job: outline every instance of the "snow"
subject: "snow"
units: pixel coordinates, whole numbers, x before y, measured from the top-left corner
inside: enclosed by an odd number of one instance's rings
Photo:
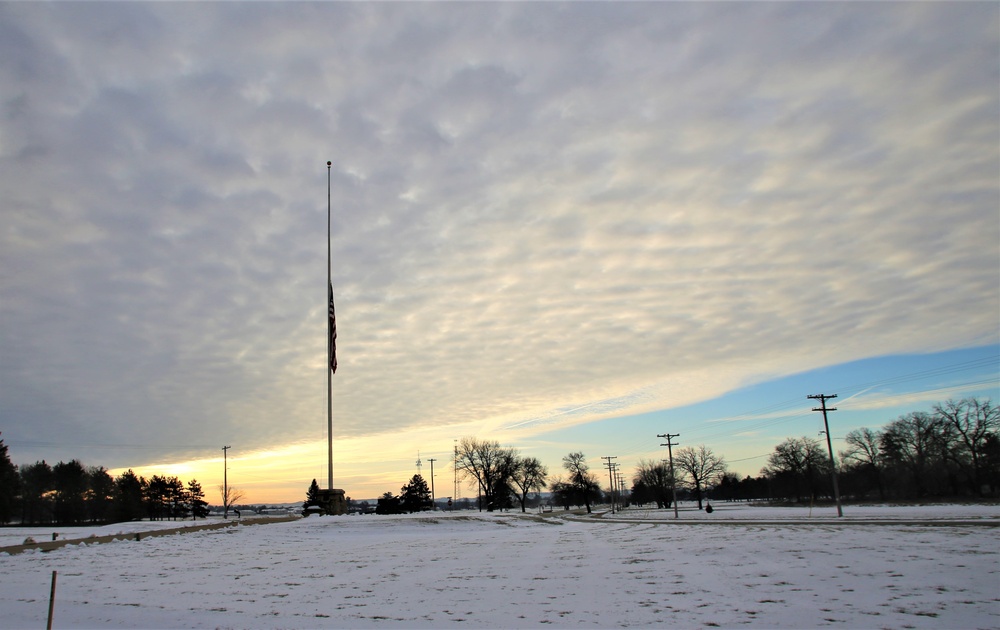
[[[457,626],[516,628],[550,625],[609,628],[634,626],[802,628],[833,626],[852,628],[1000,628],[1000,506],[848,507],[842,520],[832,508],[772,508],[717,504],[711,516],[686,506],[675,523],[672,510],[630,510],[614,515],[436,513],[415,515],[319,517],[98,544],[75,544],[46,553],[0,554],[0,628],[42,627],[46,622],[52,570],[58,571],[54,628],[356,628],[379,627],[435,628]],[[119,523],[101,534],[142,527],[180,524]],[[22,542],[27,530],[4,530],[5,544]]]

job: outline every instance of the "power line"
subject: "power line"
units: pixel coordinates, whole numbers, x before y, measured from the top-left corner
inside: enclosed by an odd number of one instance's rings
[[[788,409],[791,413],[766,419],[750,424],[741,424],[738,431],[725,430],[713,432],[699,432],[696,428],[694,435],[698,441],[723,437],[735,437],[737,433],[757,430],[782,424],[807,417],[806,409],[800,407],[800,399],[794,399],[723,419],[719,419],[715,421],[723,420],[728,424],[740,422],[741,418],[750,418],[767,412]],[[913,396],[919,394],[925,394],[976,385],[985,385],[997,382],[993,379],[981,379],[983,380],[964,382],[942,387],[915,390],[904,393],[881,397],[880,399],[889,401]],[[884,384],[892,384],[893,378],[888,380],[839,389],[863,389]],[[703,422],[713,422],[710,419]]]
[[[765,453],[765,454],[744,458],[733,460],[725,460],[729,463],[735,463],[757,459],[768,456],[772,453]]]
[[[802,407],[801,398],[794,398],[770,404],[735,415],[714,419],[714,421],[725,421],[726,428],[712,431],[713,427],[705,427],[704,423],[712,423],[713,419],[703,420],[701,430],[692,426],[688,437],[698,442],[737,437],[739,433],[757,431],[804,419],[809,415],[808,409]],[[988,367],[997,367],[1000,362],[1000,354],[876,380],[837,387],[842,391],[858,391],[879,386],[898,384]],[[881,396],[880,401],[893,401],[921,394],[927,394],[974,386],[996,384],[997,378],[986,378],[977,380],[961,382],[945,386],[913,390],[905,393]],[[619,450],[625,457],[647,450],[643,447],[644,441],[638,440]],[[786,410],[789,412],[743,425],[742,420]],[[768,454],[734,460],[730,460],[730,464],[759,458]],[[852,407],[849,400],[840,406]],[[731,428],[733,424],[738,424],[738,429]]]

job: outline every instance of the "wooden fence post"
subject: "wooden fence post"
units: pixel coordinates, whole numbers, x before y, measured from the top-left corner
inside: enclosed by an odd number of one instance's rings
[[[54,602],[56,589],[57,571],[53,569],[51,580],[50,599],[48,613],[47,630],[51,630],[52,626],[54,607]]]

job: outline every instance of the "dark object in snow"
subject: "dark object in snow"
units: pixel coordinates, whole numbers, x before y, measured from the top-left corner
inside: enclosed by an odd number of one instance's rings
[[[706,513],[711,514],[714,510],[714,508],[710,505],[712,504],[707,504],[705,510]]]

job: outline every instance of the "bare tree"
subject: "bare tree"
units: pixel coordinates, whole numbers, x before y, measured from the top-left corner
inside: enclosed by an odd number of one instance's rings
[[[694,490],[698,504],[698,510],[702,509],[703,491],[726,472],[727,466],[723,458],[714,454],[711,449],[701,445],[696,447],[687,447],[679,449],[674,456],[675,467],[681,471],[682,476]]]
[[[563,458],[563,466],[568,472],[570,476],[569,483],[577,497],[586,507],[588,513],[592,513],[591,500],[596,497],[600,496],[600,486],[594,475],[590,472],[583,453],[574,451]]]
[[[547,469],[537,458],[530,457],[526,458],[518,458],[511,480],[518,490],[518,496],[523,513],[527,510],[525,506],[527,494],[531,491],[540,491],[546,487]]]
[[[950,449],[953,461],[965,471],[974,493],[983,496],[986,477],[986,453],[991,437],[995,440],[1000,426],[1000,408],[993,406],[990,400],[981,401],[975,398],[968,398],[957,402],[950,400],[943,404],[936,404],[933,408],[934,414],[942,421],[944,430],[948,433],[949,441],[954,443],[954,448]]]
[[[883,478],[884,460],[881,445],[881,434],[865,427],[848,432],[844,439],[848,449],[839,453],[842,462],[852,465],[852,468],[858,469],[873,482],[877,488],[880,499],[885,499],[885,490]]]
[[[941,429],[943,421],[926,412],[911,412],[888,424],[881,434],[881,448],[887,464],[906,473],[912,486],[912,493],[921,498],[930,493],[932,488],[938,482],[933,477],[933,471],[942,469],[945,458],[945,448]]]
[[[219,485],[218,488],[223,501],[224,514],[224,518],[228,518],[228,510],[234,505],[245,498],[245,492],[241,489],[235,486],[229,485],[230,486]]]
[[[818,494],[817,481],[820,475],[828,469],[828,457],[817,440],[807,437],[789,438],[775,447],[775,451],[769,456],[767,464],[761,473],[775,481],[787,480],[792,484],[795,497],[799,503],[802,499],[802,482],[805,482],[812,499],[816,499]]]
[[[458,472],[465,478],[472,478],[477,482],[488,512],[500,507],[500,501],[506,495],[509,483],[516,469],[517,453],[515,449],[503,447],[496,441],[479,440],[474,438],[466,437],[460,441],[455,465]]]
[[[646,460],[639,460],[633,479],[632,497],[634,501],[641,504],[654,501],[659,509],[670,508],[672,500],[672,486],[669,466],[665,463]]]

